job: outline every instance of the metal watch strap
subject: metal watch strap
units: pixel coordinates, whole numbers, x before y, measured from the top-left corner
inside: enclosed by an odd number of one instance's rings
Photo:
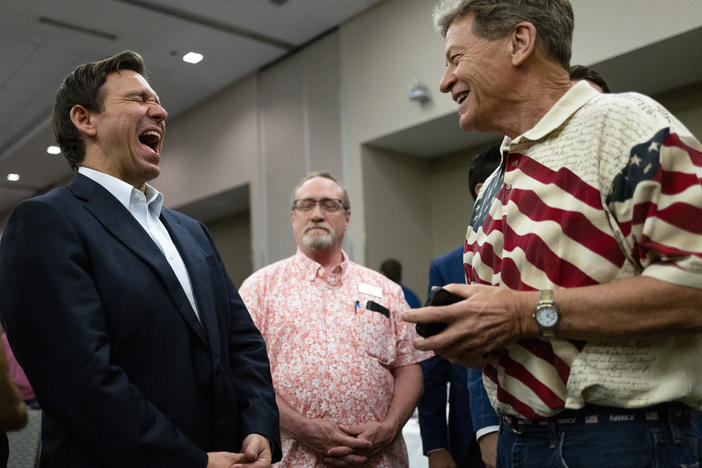
[[[554,299],[553,290],[541,290],[540,293],[539,305],[546,304],[551,303],[549,304],[554,304]]]

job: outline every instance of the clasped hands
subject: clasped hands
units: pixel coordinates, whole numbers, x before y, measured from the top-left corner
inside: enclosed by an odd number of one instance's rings
[[[309,424],[304,433],[298,440],[314,452],[323,455],[323,462],[329,465],[342,467],[356,465],[364,463],[370,458],[391,443],[397,435],[397,429],[387,422],[369,422],[345,425],[323,420],[309,420]]]

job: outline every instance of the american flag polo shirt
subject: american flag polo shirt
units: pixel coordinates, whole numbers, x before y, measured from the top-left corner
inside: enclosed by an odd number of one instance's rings
[[[675,117],[653,100],[637,93],[601,94],[582,81],[570,89],[532,129],[510,141],[507,137],[502,145],[503,163],[487,180],[474,208],[464,246],[464,267],[468,283],[497,285],[517,290],[557,289],[601,284],[642,274],[679,285],[702,288],[702,145]],[[588,403],[609,406],[635,408],[676,400],[698,408],[702,406],[702,335],[683,334],[664,338],[611,341],[581,341],[540,338],[527,339],[489,355],[483,379],[493,405],[500,414],[536,419],[555,415],[564,408],[577,409]]]

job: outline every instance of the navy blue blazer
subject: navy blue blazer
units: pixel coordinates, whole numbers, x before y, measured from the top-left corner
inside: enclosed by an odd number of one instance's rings
[[[400,283],[406,301],[411,308],[418,308],[422,306],[416,294],[411,290],[406,287]]]
[[[250,318],[245,306],[229,278],[207,230],[202,224],[173,210],[163,209],[161,219],[187,266],[201,318],[200,322],[163,253],[130,213],[106,189],[79,173],[68,186],[21,203],[10,216],[0,244],[0,291],[1,317],[17,359],[26,372],[43,410],[41,467],[206,467],[208,451],[240,451],[243,437],[254,432],[270,439],[275,461],[280,458],[278,414],[264,341]]]
[[[475,430],[490,424],[475,426],[470,421],[497,421],[494,411],[488,400],[482,385],[474,389],[467,386],[468,368],[452,363],[438,355],[421,363],[424,376],[424,392],[418,404],[420,429],[424,453],[437,448],[447,448],[452,455],[458,466],[472,467],[483,466],[478,445],[475,439]],[[463,246],[434,259],[430,264],[429,293],[433,287],[453,283],[465,283],[463,264]],[[445,412],[447,398],[446,389],[447,381],[449,385],[449,417],[447,426]],[[482,392],[484,399],[475,398],[476,406],[472,405],[474,393]]]

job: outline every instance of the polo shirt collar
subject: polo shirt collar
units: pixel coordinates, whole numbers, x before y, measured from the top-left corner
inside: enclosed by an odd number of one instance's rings
[[[348,256],[342,248],[342,261],[333,267],[326,269],[320,264],[307,256],[298,248],[295,255],[295,261],[300,267],[306,280],[312,282],[318,277],[322,278],[326,283],[328,278],[337,278],[341,279],[349,264]]]
[[[518,144],[523,143],[527,140],[534,141],[538,141],[559,127],[579,109],[601,93],[590,86],[587,82],[583,80],[577,83],[569,89],[539,121],[536,125],[521,135],[510,141],[506,138],[502,145],[503,149],[505,144]]]

